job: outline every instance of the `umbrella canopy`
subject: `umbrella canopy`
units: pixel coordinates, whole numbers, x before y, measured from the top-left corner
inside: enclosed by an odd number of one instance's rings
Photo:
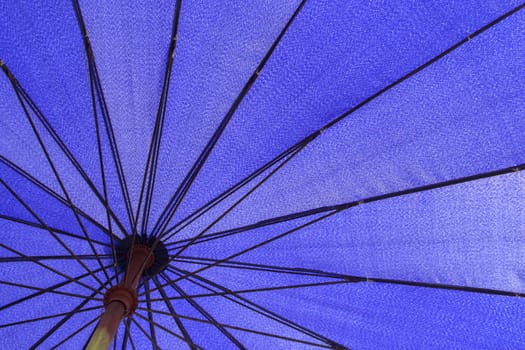
[[[525,180],[522,171],[525,167],[525,4],[514,0],[410,1],[149,1],[4,1],[0,6],[0,252],[0,343],[3,348],[83,348],[112,307],[118,304],[116,331],[111,347],[120,349],[173,348],[209,349],[312,348],[525,348],[525,269]]]

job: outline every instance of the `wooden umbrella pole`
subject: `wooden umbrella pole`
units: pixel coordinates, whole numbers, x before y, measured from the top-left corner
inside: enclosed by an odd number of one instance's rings
[[[141,277],[145,269],[150,268],[154,261],[154,257],[152,253],[151,256],[149,247],[142,245],[135,245],[132,249],[132,255],[123,281],[118,285],[108,289],[104,297],[104,302],[105,310],[95,330],[90,339],[86,348],[88,350],[107,350],[116,335],[121,320],[130,315],[135,311],[138,303],[137,299],[136,288]],[[146,259],[148,260],[145,264]]]

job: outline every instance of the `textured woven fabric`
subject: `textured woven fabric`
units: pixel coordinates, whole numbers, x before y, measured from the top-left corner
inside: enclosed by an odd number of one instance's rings
[[[7,349],[84,347],[102,311],[104,293],[114,282],[118,245],[133,235],[144,242],[159,237],[171,260],[158,275],[143,278],[138,289],[139,309],[132,319],[121,322],[115,346],[121,348],[280,349],[340,348],[363,349],[512,349],[525,347],[524,319],[525,169],[525,6],[516,0],[412,1],[148,1],[21,1],[0,3],[0,98],[0,346]]]

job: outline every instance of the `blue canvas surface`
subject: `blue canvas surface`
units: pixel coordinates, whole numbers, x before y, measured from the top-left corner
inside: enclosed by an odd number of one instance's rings
[[[120,1],[23,1],[0,3],[0,318],[0,346],[7,349],[84,348],[104,311],[104,293],[122,280],[131,242],[148,246],[160,267],[147,269],[137,288],[138,310],[121,322],[112,348],[269,349],[524,349],[525,175],[525,4],[512,0],[350,2],[346,1]]]

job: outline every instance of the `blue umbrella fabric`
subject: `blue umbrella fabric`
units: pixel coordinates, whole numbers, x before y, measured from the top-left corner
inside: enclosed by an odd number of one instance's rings
[[[104,310],[104,291],[122,281],[130,246],[143,243],[154,251],[155,262],[140,281],[137,312],[121,321],[112,349],[242,349],[525,348],[525,234],[525,107],[525,5],[519,1],[258,1],[144,1],[4,1],[0,6],[0,234],[0,345],[7,349],[84,348]]]

